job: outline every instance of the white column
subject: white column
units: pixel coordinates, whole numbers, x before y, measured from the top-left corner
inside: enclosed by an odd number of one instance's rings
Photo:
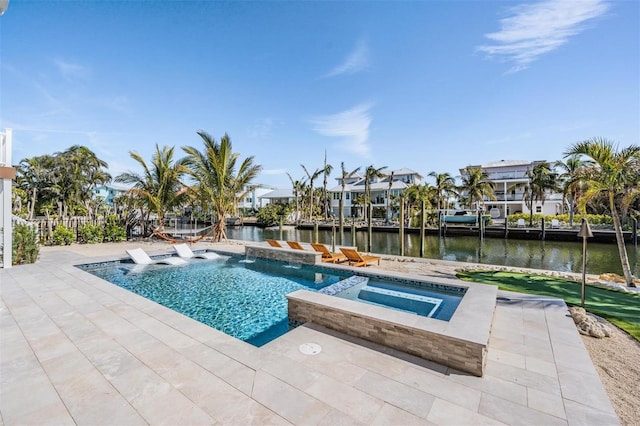
[[[3,252],[3,268],[10,268],[12,265],[12,178],[1,178],[2,182],[0,198],[0,225],[3,231],[3,238],[2,242]],[[0,133],[0,167],[12,168],[11,159],[11,153],[12,133],[12,129],[5,129],[5,133]]]

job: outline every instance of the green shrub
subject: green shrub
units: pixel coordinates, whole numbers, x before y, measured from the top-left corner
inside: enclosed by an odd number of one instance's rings
[[[278,225],[281,221],[285,221],[286,217],[289,213],[289,209],[286,205],[274,203],[271,203],[261,209],[256,215],[258,223],[264,226],[273,226]]]
[[[103,240],[103,230],[100,226],[87,223],[83,225],[78,228],[78,238],[80,243],[86,243],[90,244],[101,243]]]
[[[579,226],[583,216],[586,217],[590,225],[602,225],[601,227],[613,226],[612,217],[608,215],[594,214],[580,215],[582,214],[574,214],[573,226]],[[540,226],[543,216],[546,224],[550,224],[553,219],[557,219],[562,225],[569,226],[569,214],[548,215],[538,214],[539,213],[533,215],[533,226]],[[530,214],[528,213],[520,213],[516,214],[508,215],[507,221],[510,226],[516,226],[518,219],[524,219],[527,224],[529,224]]]
[[[58,225],[54,230],[52,236],[52,240],[54,245],[69,245],[77,239],[73,230],[68,228],[63,225]]]
[[[35,226],[24,224],[14,224],[13,231],[12,264],[15,265],[32,263],[36,262],[39,253],[38,236],[37,230]]]
[[[118,223],[118,217],[114,215],[110,215],[107,219],[105,224],[104,231],[104,242],[115,242],[124,241],[126,238],[126,231],[124,227]]]

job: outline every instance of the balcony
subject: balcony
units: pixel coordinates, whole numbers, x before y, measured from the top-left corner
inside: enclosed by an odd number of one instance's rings
[[[502,172],[498,173],[489,173],[488,179],[492,181],[513,180],[518,179],[522,180],[523,179],[528,180],[528,177],[526,176],[526,172]]]

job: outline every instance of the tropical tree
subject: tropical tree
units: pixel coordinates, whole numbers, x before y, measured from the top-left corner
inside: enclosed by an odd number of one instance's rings
[[[434,171],[428,174],[435,179],[436,199],[436,205],[438,209],[442,209],[446,207],[447,201],[450,197],[457,195],[456,188],[455,179],[448,173],[437,173]]]
[[[558,190],[558,175],[552,169],[550,163],[546,162],[537,162],[532,168],[527,170],[524,174],[528,177],[529,181],[525,186],[525,193],[524,195],[526,204],[530,211],[530,218],[529,225],[532,226],[533,222],[534,209],[535,203],[539,201],[543,207],[546,200],[546,194]]]
[[[51,212],[50,205],[57,205],[59,217],[68,216],[84,210],[91,216],[96,205],[93,201],[93,190],[97,185],[104,184],[110,181],[111,177],[106,171],[107,163],[100,159],[87,147],[75,145],[65,151],[21,160],[17,172],[17,185],[28,194],[28,218],[32,219],[36,213],[43,211],[43,206],[48,206],[46,211]]]
[[[391,193],[394,180],[394,171],[392,171],[388,177],[389,181],[386,200],[387,205],[386,208],[386,216],[385,220],[389,220],[392,216],[391,211]]]
[[[98,158],[97,155],[88,148],[84,146],[75,145],[63,152],[61,166],[62,187],[68,190],[69,195],[65,201],[67,205],[65,211],[70,211],[69,202],[73,206],[83,206],[91,218],[98,207],[100,203],[93,203],[92,191],[96,186],[105,184],[111,181],[111,176],[104,170],[109,167],[106,162]]]
[[[313,217],[314,197],[314,190],[313,183],[323,171],[323,169],[317,169],[311,173],[308,170],[305,166],[301,164],[301,166],[307,176],[309,184],[309,221],[312,221]]]
[[[403,193],[407,203],[409,217],[414,217],[413,210],[418,208],[424,200],[426,209],[430,209],[432,206],[431,200],[434,198],[436,189],[427,183],[423,183],[422,185],[414,184],[405,189]],[[421,217],[419,220],[423,221],[426,219]]]
[[[52,173],[54,160],[52,156],[46,155],[22,159],[17,168],[17,174],[16,181],[18,186],[26,192],[28,198],[27,205],[27,220],[32,220],[35,216],[36,211],[40,211],[36,207],[41,192],[45,192],[51,181],[50,174]]]
[[[204,151],[199,151],[196,147],[188,146],[181,148],[188,155],[183,161],[187,169],[186,173],[195,181],[196,185],[192,189],[210,207],[215,222],[213,226],[212,239],[215,243],[226,238],[226,216],[233,211],[238,194],[246,195],[245,189],[259,173],[262,167],[253,163],[255,157],[251,156],[240,162],[240,154],[233,152],[231,139],[226,133],[218,142],[206,132],[198,131],[197,133],[204,143]]]
[[[324,164],[322,169],[323,177],[323,200],[324,216],[326,221],[328,218],[329,204],[329,200],[327,196],[328,177],[333,170],[333,166],[327,163],[326,149],[325,151]]]
[[[372,218],[368,218],[368,214],[367,212],[369,205],[371,202],[371,185],[374,179],[381,178],[385,176],[383,170],[387,168],[387,165],[376,169],[372,164],[365,169],[365,198],[364,202],[365,212],[364,216],[370,220]]]
[[[496,200],[494,193],[495,183],[489,180],[488,173],[483,170],[482,168],[469,166],[465,168],[461,178],[461,184],[458,188],[459,192],[463,193],[466,198],[466,202],[469,208],[472,208],[473,204],[484,205],[485,198]]]
[[[597,137],[573,144],[563,153],[567,157],[574,155],[584,155],[594,161],[594,166],[584,166],[584,178],[587,189],[582,193],[578,202],[579,208],[584,211],[587,201],[604,194],[608,201],[608,206],[612,217],[620,259],[625,279],[628,286],[635,286],[623,237],[621,220],[618,211],[618,203],[623,207],[627,206],[637,197],[639,190],[636,184],[636,177],[640,170],[640,146],[634,145],[619,149],[614,143],[604,138]]]
[[[144,218],[145,211],[156,213],[159,230],[164,227],[166,213],[181,205],[187,196],[181,179],[187,170],[182,160],[174,162],[174,147],[164,146],[161,150],[156,143],[154,153],[151,159],[151,163],[147,164],[140,154],[134,151],[130,151],[130,157],[140,164],[143,170],[142,174],[131,172],[122,173],[116,177],[114,181],[134,185],[127,193],[140,200],[141,212]]]
[[[303,189],[305,183],[303,179],[298,180],[294,180],[291,175],[287,172],[288,177],[291,182],[293,190],[295,202],[295,217],[296,225],[298,224],[300,216],[300,210],[299,197]]]
[[[572,155],[567,157],[566,161],[557,161],[554,166],[560,170],[559,181],[561,191],[566,202],[569,208],[569,225],[573,226],[574,217],[578,196],[583,192],[584,186],[583,172],[588,166],[592,166],[593,162],[589,160],[583,160],[581,155]]]

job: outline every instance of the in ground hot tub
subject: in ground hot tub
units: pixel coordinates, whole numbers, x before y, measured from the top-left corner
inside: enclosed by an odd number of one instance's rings
[[[386,275],[377,272],[368,276],[355,276],[325,288],[316,293],[300,290],[287,295],[289,319],[299,323],[310,322],[424,358],[478,376],[482,376],[486,360],[486,352],[498,287],[464,282],[456,279],[430,278],[426,281],[407,274]],[[439,293],[456,293],[460,301],[441,319],[436,319],[446,305],[442,296],[424,294],[429,289],[434,289]],[[408,282],[415,284],[409,287],[404,286]]]

